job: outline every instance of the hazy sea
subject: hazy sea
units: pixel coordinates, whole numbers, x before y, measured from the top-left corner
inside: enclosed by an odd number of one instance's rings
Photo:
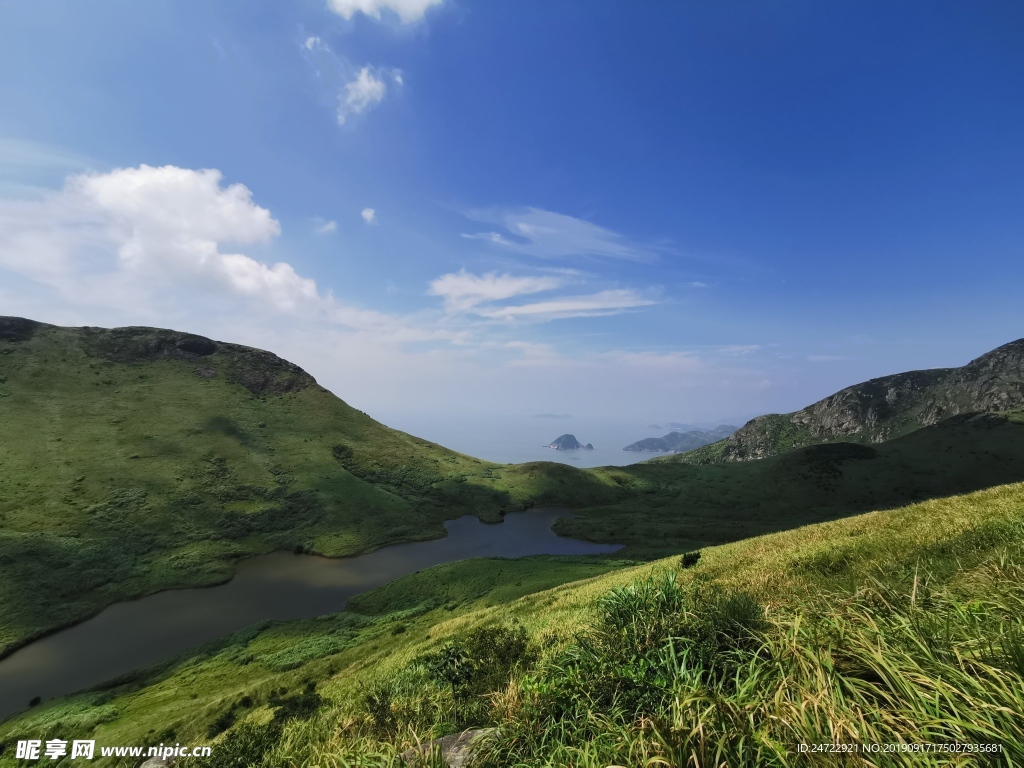
[[[580,467],[623,466],[666,454],[662,453],[622,451],[624,446],[647,437],[660,437],[672,430],[664,426],[654,429],[649,425],[606,423],[569,419],[528,417],[518,421],[500,420],[481,420],[477,423],[446,423],[415,415],[402,415],[382,420],[389,426],[435,442],[456,451],[497,463],[519,463],[535,461],[556,461]],[[593,443],[594,450],[557,451],[544,447],[565,433],[573,434],[581,444]]]

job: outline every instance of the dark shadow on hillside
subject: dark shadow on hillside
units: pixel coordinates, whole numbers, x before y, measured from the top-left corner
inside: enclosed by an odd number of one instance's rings
[[[560,521],[559,532],[599,541],[626,542],[634,556],[645,553],[652,557],[692,547],[692,543],[717,544],[871,511],[900,507],[929,499],[946,497],[1024,480],[1024,423],[1011,417],[991,414],[963,414],[889,442],[869,446],[841,443],[816,445],[757,461],[703,466],[665,463],[639,464],[607,471],[618,484],[632,492],[632,499],[605,506],[596,505],[580,511],[577,519]]]

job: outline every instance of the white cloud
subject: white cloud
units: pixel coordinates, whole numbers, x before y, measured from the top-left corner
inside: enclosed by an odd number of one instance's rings
[[[671,352],[667,353],[647,352],[613,351],[603,357],[628,369],[637,369],[682,372],[695,371],[706,367],[706,363],[693,353],[681,352]]]
[[[409,24],[420,20],[430,8],[441,5],[444,0],[328,0],[327,6],[330,10],[346,19],[350,19],[357,13],[362,13],[380,21],[382,10],[392,11],[402,23]]]
[[[333,220],[324,221],[320,219],[320,223],[316,226],[315,231],[318,234],[330,234],[336,232],[337,228],[337,223]]]
[[[441,306],[402,317],[350,305],[289,264],[270,257],[282,227],[246,186],[226,183],[218,171],[141,166],[76,176],[39,199],[0,200],[0,311],[68,325],[151,325],[176,328],[273,351],[304,366],[325,385],[356,406],[400,429],[409,426],[394,415],[403,409],[446,424],[485,423],[496,414],[513,422],[540,413],[572,413],[590,418],[609,413],[639,425],[678,405],[680,388],[686,387],[688,409],[727,408],[739,391],[751,409],[780,411],[779,395],[764,407],[757,398],[766,374],[742,365],[748,358],[726,358],[712,352],[702,365],[686,352],[607,351],[598,337],[554,341],[527,322],[615,313],[652,303],[641,291],[580,289],[592,276],[563,272],[528,275],[451,273],[431,283],[431,294],[468,310],[442,312]],[[587,295],[560,296],[571,284]],[[636,398],[638,377],[644,382],[644,398]],[[727,398],[722,380],[727,376],[733,394]],[[539,294],[544,301],[516,299]]]
[[[119,169],[107,174],[92,174],[73,177],[65,193],[93,208],[105,222],[123,268],[146,269],[181,277],[219,282],[232,291],[260,299],[281,309],[291,309],[303,302],[318,298],[315,281],[300,277],[289,264],[279,262],[270,267],[242,254],[220,252],[221,242],[252,243],[268,240],[280,233],[280,227],[269,211],[252,203],[250,191],[240,183],[221,189],[221,172],[214,170],[196,171],[169,166],[155,168],[143,165],[138,168]]]
[[[652,260],[657,254],[656,248],[632,240],[620,234],[585,220],[562,214],[530,207],[503,211],[477,212],[470,215],[474,220],[501,225],[507,234],[492,231],[462,234],[465,238],[482,240],[522,254],[543,258],[554,258],[572,256],[594,256],[642,261]]]
[[[337,120],[339,125],[343,125],[350,116],[362,113],[379,103],[383,100],[387,92],[387,84],[384,78],[389,76],[399,87],[404,82],[400,70],[378,70],[369,66],[363,66],[354,78],[345,84],[338,95]]]
[[[460,312],[469,310],[482,303],[507,299],[515,296],[552,290],[563,285],[564,279],[553,277],[543,277],[500,275],[493,273],[482,275],[475,275],[462,270],[457,273],[446,274],[430,283],[428,294],[443,297],[447,311]]]
[[[537,320],[547,320],[580,317],[593,317],[617,314],[635,308],[652,305],[656,302],[630,289],[616,289],[603,291],[591,295],[562,297],[546,301],[522,305],[474,309],[476,313],[484,317],[497,319],[512,320],[521,318]]]
[[[362,210],[360,214],[365,223],[370,224],[376,224],[376,213],[375,209],[367,207]]]
[[[322,105],[334,103],[336,121],[340,125],[344,125],[353,117],[370,110],[382,102],[393,88],[401,89],[405,83],[401,69],[370,65],[356,66],[346,58],[336,53],[318,36],[309,36],[300,45],[300,54],[305,61],[312,76],[312,85]]]
[[[849,360],[850,358],[846,356],[834,355],[809,355],[805,358],[810,362],[832,362]]]
[[[0,266],[57,290],[72,302],[96,305],[117,305],[147,313],[171,302],[176,294],[192,297],[217,294],[252,300],[264,308],[299,315],[312,315],[355,327],[377,327],[389,321],[386,316],[346,307],[319,292],[315,280],[299,275],[290,264],[279,262],[269,265],[241,253],[224,250],[225,244],[254,244],[268,241],[280,234],[280,226],[267,209],[254,204],[250,190],[239,183],[222,188],[220,171],[142,166],[70,177],[63,189],[41,200],[0,201]]]
[[[739,356],[748,355],[760,350],[763,346],[756,344],[751,344],[747,345],[727,345],[719,348],[720,353],[727,356]]]
[[[513,321],[517,320],[546,321],[576,317],[593,317],[611,315],[654,304],[655,300],[633,289],[612,289],[584,295],[557,296],[541,301],[516,305],[501,304],[506,300],[519,296],[552,291],[563,288],[571,282],[580,282],[575,274],[517,276],[492,272],[481,276],[463,271],[445,274],[431,282],[428,294],[443,297],[446,311],[453,314],[467,313],[491,320]]]

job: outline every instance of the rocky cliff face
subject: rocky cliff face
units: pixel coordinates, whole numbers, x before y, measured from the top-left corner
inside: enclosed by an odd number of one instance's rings
[[[961,413],[1003,411],[1024,407],[1024,338],[998,348],[959,368],[913,371],[875,379],[846,388],[795,413],[779,415],[775,414],[755,418],[729,438],[706,448],[692,452],[692,460],[702,463],[746,460],[765,457],[803,446],[827,442],[875,443],[891,439]]]

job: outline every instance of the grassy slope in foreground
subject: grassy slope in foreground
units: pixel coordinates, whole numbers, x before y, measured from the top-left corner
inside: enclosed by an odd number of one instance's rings
[[[301,369],[267,352],[181,333],[151,329],[58,328],[15,318],[0,318],[0,627],[0,654],[42,631],[82,618],[112,602],[162,589],[215,583],[228,577],[237,558],[274,549],[301,547],[328,555],[357,554],[391,543],[443,535],[443,520],[468,513],[496,521],[501,511],[572,498],[593,504],[625,493],[611,482],[561,465],[500,466],[474,459],[381,425],[324,389]]]
[[[74,731],[110,743],[144,743],[170,737],[185,743],[206,743],[208,729],[229,711],[238,721],[228,733],[256,734],[270,726],[272,692],[302,690],[305,681],[315,682],[324,700],[315,710],[286,722],[261,765],[383,765],[413,741],[410,725],[423,740],[469,725],[501,725],[504,734],[485,759],[485,765],[635,765],[654,757],[666,765],[682,765],[693,755],[703,764],[804,766],[852,764],[797,752],[795,744],[838,741],[1002,743],[1006,765],[1024,760],[1024,580],[1024,484],[1012,484],[957,497],[934,500],[706,549],[697,567],[679,571],[678,557],[628,568],[505,601],[488,598],[491,589],[508,591],[511,578],[536,588],[547,566],[536,561],[508,562],[501,582],[488,584],[452,611],[438,601],[452,583],[472,583],[492,568],[488,561],[472,561],[427,571],[365,596],[350,614],[253,630],[116,689],[48,704],[0,726],[0,740]],[[593,639],[612,607],[637,598],[629,589],[596,610],[602,595],[660,574],[672,574],[683,596],[695,588],[720,594],[741,589],[767,606],[757,642],[718,660],[731,674],[704,680],[700,666],[670,664],[671,673],[651,666],[666,642],[655,633],[638,638],[634,628],[657,628],[658,600],[639,601],[642,611],[626,621],[617,645],[631,659],[600,658],[585,676],[571,670],[586,661],[580,633]],[[521,623],[542,651],[540,661],[526,677],[520,674],[473,710],[473,721],[455,723],[450,690],[432,681],[415,660],[486,627]],[[853,760],[858,765],[985,765],[990,755],[964,759],[946,754],[894,754]],[[610,680],[624,694],[641,691],[640,709],[618,710],[594,694]],[[381,725],[380,710],[368,709],[367,693],[388,691],[392,720]],[[344,648],[332,648],[341,622],[350,640]],[[375,628],[362,638],[355,624],[371,617]],[[278,662],[284,655],[297,664],[285,671]],[[0,765],[14,765],[5,754]]]

